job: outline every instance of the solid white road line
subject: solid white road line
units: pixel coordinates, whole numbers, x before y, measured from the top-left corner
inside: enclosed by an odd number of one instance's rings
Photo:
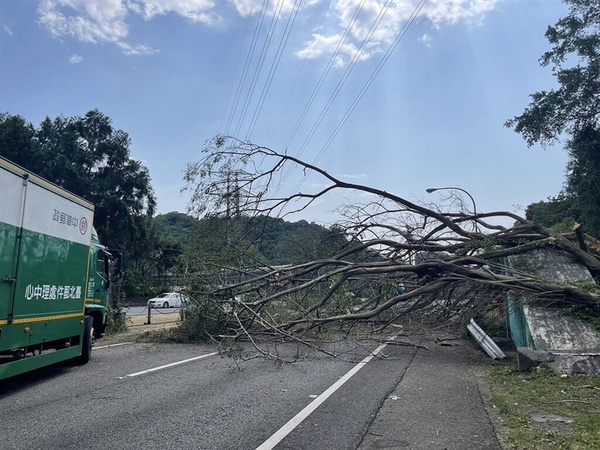
[[[123,343],[118,343],[105,345],[101,346],[94,346],[93,349],[95,350],[114,347],[120,346],[133,344],[131,343],[133,342],[121,342]]]
[[[268,439],[255,450],[271,450],[323,403],[326,400],[362,368],[373,358],[378,354],[386,347],[387,343],[381,345],[360,362],[341,378],[320,395],[283,426]]]
[[[153,372],[172,367],[194,361],[216,355],[219,352],[213,352],[208,354],[202,355],[184,360],[153,368],[138,372],[126,375],[122,377],[119,377],[119,379],[138,376]]]

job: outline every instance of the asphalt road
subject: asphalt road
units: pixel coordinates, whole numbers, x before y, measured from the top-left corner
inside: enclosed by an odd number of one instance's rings
[[[217,449],[356,449],[362,440],[375,414],[403,376],[415,353],[412,347],[389,346],[384,349],[385,358],[375,358],[365,363],[363,359],[380,344],[370,342],[361,347],[349,348],[343,359],[328,357],[322,354],[309,354],[295,363],[280,365],[262,358],[245,361],[239,366],[230,358],[215,354],[216,348],[210,346],[129,344],[106,348],[98,344],[89,363],[81,367],[60,366],[0,382],[0,433],[3,449]],[[297,348],[279,346],[276,351],[291,358]],[[284,431],[279,430],[291,420]]]

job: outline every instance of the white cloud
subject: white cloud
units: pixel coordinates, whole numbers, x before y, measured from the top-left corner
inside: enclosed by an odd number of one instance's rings
[[[76,64],[80,63],[83,59],[80,55],[74,54],[69,57],[69,62],[72,64]]]
[[[14,32],[13,34],[13,31],[6,25],[3,26],[3,31],[7,34],[11,36],[13,36]]]
[[[76,0],[43,0],[38,7],[39,18],[38,23],[49,31],[55,37],[70,36],[80,41],[88,43],[118,43],[128,36],[128,28],[125,22],[128,12],[122,0],[98,0],[94,1]]]
[[[122,50],[124,54],[130,56],[149,55],[154,54],[159,52],[158,50],[147,46],[143,45],[132,46],[124,42],[118,42],[117,44]]]
[[[231,2],[240,16],[245,17],[262,14],[263,2],[254,0],[231,0]],[[290,14],[293,10],[294,6],[297,2],[294,0],[281,0],[275,1],[271,0],[266,5],[265,14],[268,16],[273,16],[277,14],[284,17]],[[306,6],[314,6],[317,2],[312,1]]]
[[[340,46],[341,35],[336,35],[326,36],[319,34],[315,34],[312,41],[306,43],[306,47],[295,54],[302,59],[317,59],[321,57],[328,57],[337,50],[337,55],[334,64],[335,67],[343,67],[346,61],[351,59],[357,53],[358,49],[353,43],[345,43]],[[360,55],[359,60],[367,60],[370,56],[370,52],[364,52]]]
[[[362,173],[360,174],[346,174],[342,175],[343,178],[352,179],[356,179],[363,180],[367,178],[368,177],[367,174]]]
[[[164,15],[170,13],[175,13],[193,22],[200,22],[209,25],[211,25],[220,20],[219,16],[212,11],[216,5],[214,0],[171,0],[167,1],[161,0],[140,0],[129,4],[131,10],[142,15],[147,21],[158,15]]]
[[[423,15],[433,22],[437,27],[447,23],[454,24],[463,21],[471,21],[480,22],[486,14],[495,8],[499,0],[455,0],[451,1],[443,0],[430,0],[423,10]]]
[[[132,14],[139,14],[147,20],[169,13],[174,13],[194,22],[213,23],[219,18],[209,11],[216,6],[213,0],[172,0],[168,1],[160,0],[42,0],[38,7],[38,23],[56,37],[70,37],[79,41],[91,44],[113,43],[117,45],[127,55],[147,55],[156,53],[156,50],[146,45],[134,45],[128,42],[129,34],[128,20]]]
[[[137,15],[148,21],[163,15],[174,14],[195,23],[211,26],[225,20],[216,10],[232,13],[242,17],[257,16],[262,13],[262,5],[266,7],[264,13],[268,16],[278,15],[281,20],[290,15],[298,5],[296,0],[269,0],[265,3],[257,0],[230,0],[226,3],[222,0],[41,0],[38,9],[39,16],[38,23],[56,37],[70,37],[76,40],[92,44],[111,43],[117,45],[126,55],[149,55],[158,51],[144,44],[135,45],[130,42],[130,21]],[[368,60],[376,54],[386,51],[416,11],[420,0],[407,0],[392,2],[385,0],[369,0],[365,2],[354,0],[307,0],[300,6],[306,23],[318,23],[316,19],[322,15],[325,7],[328,13],[322,29],[304,31],[313,35],[313,41],[307,38],[295,55],[301,58],[314,59],[324,57],[328,58],[337,49],[336,66],[342,67],[355,58],[365,38],[369,37],[369,41],[362,50],[358,60]],[[462,22],[480,23],[487,13],[495,8],[499,0],[429,0],[418,14],[418,18],[427,20],[435,27]],[[420,39],[426,46],[430,43],[428,34]],[[347,38],[340,46],[340,39],[347,31]],[[374,32],[370,29],[377,20],[377,26]],[[4,32],[11,34],[11,30],[5,25]]]
[[[315,42],[305,42],[303,48],[295,54],[303,58],[316,58],[323,55],[331,54],[333,48],[337,47],[340,37],[349,29],[348,37],[340,54],[342,61],[340,65],[345,65],[353,58],[365,38],[369,37],[369,42],[359,59],[365,60],[380,52],[387,50],[411,18],[416,12],[419,0],[406,0],[399,2],[389,3],[385,0],[374,0],[364,3],[362,9],[357,13],[357,8],[362,4],[354,0],[339,0],[332,4],[330,22],[328,30],[315,35]],[[473,22],[480,23],[487,13],[496,7],[498,0],[429,0],[419,12],[417,17],[428,20],[437,28],[447,24],[455,24],[459,22]],[[430,42],[430,37],[425,35],[421,40],[427,46]],[[378,20],[377,29],[373,32],[371,27]]]
[[[421,42],[428,48],[430,48],[433,41],[433,40],[430,35],[429,35],[426,33],[425,32],[419,40]]]

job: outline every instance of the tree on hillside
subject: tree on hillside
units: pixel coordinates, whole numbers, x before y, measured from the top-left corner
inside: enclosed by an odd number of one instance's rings
[[[173,211],[168,213],[156,215],[153,219],[153,223],[158,226],[163,233],[171,237],[181,244],[182,247],[186,247],[189,242],[191,233],[199,220],[187,214]]]
[[[480,212],[472,214],[452,205],[423,205],[375,187],[345,182],[318,167],[286,154],[232,138],[218,137],[206,147],[204,158],[186,169],[194,200],[205,210],[222,209],[223,203],[220,199],[230,195],[231,185],[225,179],[205,178],[203,174],[214,173],[223,165],[238,168],[247,175],[238,179],[237,188],[243,188],[248,194],[239,206],[241,213],[249,216],[274,214],[281,211],[302,210],[331,192],[341,190],[357,191],[371,196],[371,202],[346,206],[344,220],[339,222],[337,229],[351,245],[329,248],[327,254],[283,268],[279,267],[245,280],[240,280],[221,288],[237,294],[230,333],[246,334],[250,328],[277,332],[286,337],[331,323],[363,321],[369,319],[393,320],[396,316],[430,306],[438,293],[463,292],[466,285],[486,290],[488,294],[479,296],[480,301],[488,301],[490,292],[507,290],[554,301],[567,300],[573,304],[598,306],[600,299],[598,287],[572,285],[523,273],[507,274],[502,263],[504,257],[547,246],[565,252],[585,266],[596,276],[600,276],[600,259],[579,245],[575,236],[557,233],[541,225],[509,212]],[[270,196],[279,172],[289,167],[319,175],[326,185],[320,190],[296,192],[288,196]],[[516,224],[509,228],[496,223],[508,218]],[[221,289],[206,293],[205,298],[217,297]],[[444,308],[453,309],[446,296],[442,296]],[[406,289],[394,289],[401,282]]]
[[[547,29],[545,35],[552,47],[540,59],[541,66],[550,66],[559,86],[555,89],[537,92],[531,95],[532,100],[523,113],[507,121],[506,125],[513,128],[524,137],[529,146],[539,143],[544,146],[556,143],[563,137],[567,138],[566,147],[570,159],[567,168],[566,194],[574,196],[577,204],[581,207],[580,214],[588,232],[600,237],[600,145],[600,3],[587,0],[564,0],[570,7],[569,14]]]
[[[172,290],[172,277],[179,269],[184,249],[180,241],[171,235],[157,222],[145,219],[147,223],[139,229],[144,233],[142,237],[127,244],[129,258],[128,263],[129,270],[123,282],[123,288],[126,294],[131,297],[138,297],[155,295],[161,290]]]
[[[224,287],[249,278],[257,270],[269,266],[268,260],[257,248],[251,237],[244,233],[242,229],[243,225],[241,220],[208,214],[196,223],[189,237],[189,242],[183,252],[181,268],[184,276],[184,283],[192,295],[198,298],[208,292],[221,292],[216,296],[220,299],[232,297],[233,292]]]

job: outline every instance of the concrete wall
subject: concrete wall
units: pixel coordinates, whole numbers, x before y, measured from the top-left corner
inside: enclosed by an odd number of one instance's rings
[[[582,374],[600,374],[600,336],[590,324],[569,315],[566,307],[549,306],[536,302],[529,302],[523,298],[517,298],[522,311],[525,323],[520,324],[516,321],[509,325],[513,327],[524,327],[524,329],[514,329],[510,332],[516,336],[527,335],[526,346],[533,350],[547,352],[552,355],[554,361],[549,364],[558,372],[571,375]],[[565,252],[547,249],[538,249],[522,254],[509,257],[509,266],[515,276],[521,272],[560,282],[575,281],[594,281],[586,267],[576,262]],[[524,345],[519,342],[517,346]]]

